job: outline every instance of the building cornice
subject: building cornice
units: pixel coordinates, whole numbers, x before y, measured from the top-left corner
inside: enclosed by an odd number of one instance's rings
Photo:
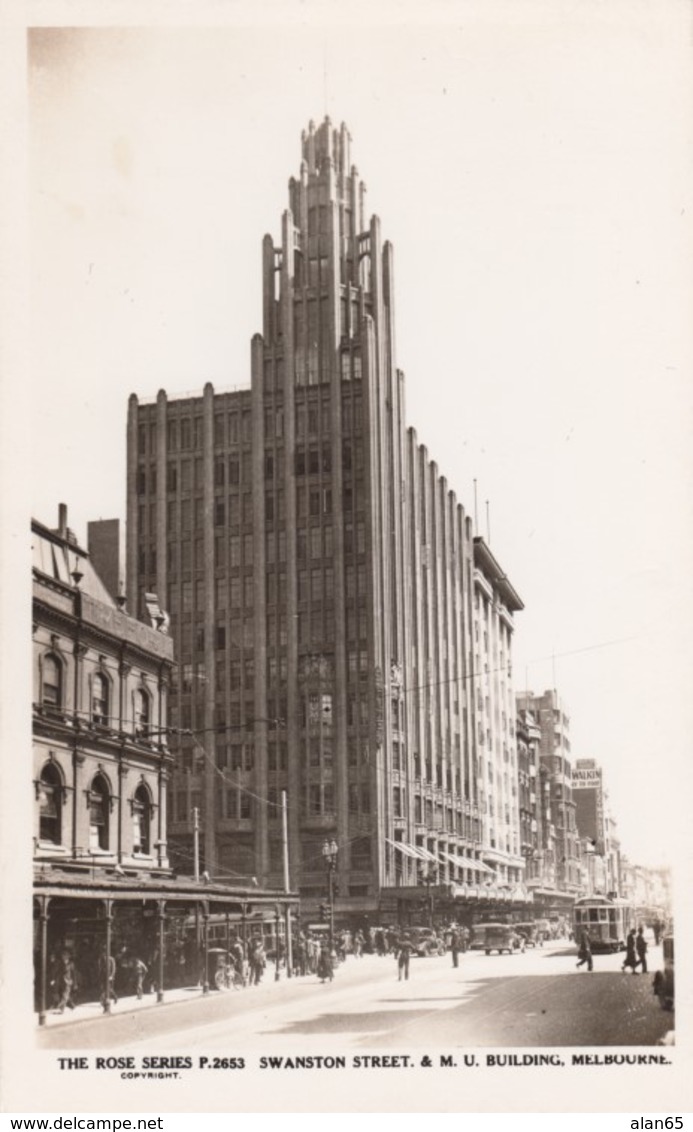
[[[490,549],[481,536],[474,536],[474,563],[505,603],[510,612],[520,611],[524,609],[524,604]]]

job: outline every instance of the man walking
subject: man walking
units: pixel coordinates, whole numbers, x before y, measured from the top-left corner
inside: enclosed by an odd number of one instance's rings
[[[452,964],[454,968],[458,968],[459,964],[459,953],[462,947],[462,942],[459,930],[456,925],[453,925],[451,933],[450,943],[452,958]]]
[[[409,975],[409,968],[412,949],[411,941],[407,933],[398,943],[398,978],[400,982],[403,978],[408,981]]]
[[[57,980],[57,989],[59,997],[57,1008],[59,1013],[63,1013],[66,1007],[73,1010],[75,1006],[73,996],[76,985],[75,967],[70,952],[66,950],[62,953]]]
[[[638,973],[637,968],[639,961],[636,955],[636,941],[635,930],[631,929],[628,934],[626,941],[626,955],[621,969],[624,973],[629,967],[634,975]]]
[[[635,942],[638,959],[638,962],[641,967],[643,973],[647,973],[647,960],[646,958],[648,947],[647,941],[645,939],[643,926],[640,924]]]
[[[141,958],[137,957],[133,963],[133,969],[135,977],[135,984],[136,996],[138,1000],[143,999],[145,979],[148,973],[148,967]]]
[[[580,937],[577,968],[581,968],[585,963],[587,966],[587,970],[592,973],[593,967],[593,963],[590,938],[586,929],[583,929]]]
[[[99,972],[102,989],[100,1000],[105,1014],[110,1010],[110,1001],[117,1003],[118,999],[115,990],[116,962],[113,955],[109,955],[108,960],[103,952],[99,961]]]

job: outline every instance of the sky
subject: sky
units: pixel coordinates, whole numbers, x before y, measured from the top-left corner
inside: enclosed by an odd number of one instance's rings
[[[339,27],[295,4],[261,24],[172,27],[33,28],[29,37],[29,122],[31,511],[52,526],[62,500],[82,541],[88,519],[124,517],[126,398],[249,383],[250,336],[261,328],[261,240],[267,231],[278,241],[289,176],[299,174],[301,129],[325,116],[350,127],[353,159],[368,187],[367,204],[394,245],[397,363],[406,375],[407,417],[471,515],[477,490],[478,526],[526,604],[516,616],[515,675],[517,690],[557,688],[571,717],[572,756],[600,762],[625,853],[640,864],[672,864],[691,844],[682,842],[690,794],[691,486],[691,135],[693,131],[689,16],[683,3],[569,3],[444,3],[394,21],[389,7],[349,9]]]

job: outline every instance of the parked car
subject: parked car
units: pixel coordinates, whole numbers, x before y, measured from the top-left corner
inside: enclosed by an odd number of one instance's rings
[[[471,931],[471,937],[469,943],[469,949],[482,950],[486,947],[485,941],[486,939],[486,929],[487,925],[484,923],[474,924]]]
[[[408,932],[412,945],[414,955],[422,957],[445,954],[445,941],[437,935],[434,929],[428,928],[412,928]]]
[[[516,931],[514,925],[497,923],[499,924],[485,924],[485,936],[484,951],[488,955],[495,950],[500,954],[506,951],[510,954],[517,951],[525,952],[525,939]]]
[[[674,1009],[674,935],[665,935],[662,940],[663,958],[663,968],[656,971],[653,982],[653,992],[658,998],[662,1009],[669,1010]]]

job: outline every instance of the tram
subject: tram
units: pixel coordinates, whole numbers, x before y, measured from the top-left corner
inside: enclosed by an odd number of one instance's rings
[[[587,930],[593,951],[618,951],[625,948],[628,932],[637,925],[635,908],[625,900],[603,896],[592,896],[579,899],[575,903],[573,911],[574,938],[579,941],[582,930]]]

